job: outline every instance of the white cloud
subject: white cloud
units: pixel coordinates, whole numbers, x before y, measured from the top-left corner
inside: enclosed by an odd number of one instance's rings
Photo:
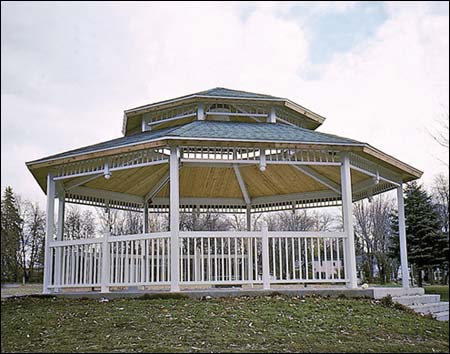
[[[329,118],[321,130],[365,141],[425,171],[430,177],[444,167],[429,156],[437,151],[424,129],[442,112],[442,103],[448,105],[448,17],[429,10],[428,5],[415,6],[387,5],[389,18],[377,31],[375,35],[347,53],[337,55],[329,62],[320,66],[320,77],[314,80],[303,79],[308,70],[316,64],[310,61],[311,29],[297,21],[291,12],[293,4],[188,3],[120,3],[77,5],[70,3],[46,4],[2,4],[2,187],[11,183],[22,194],[42,200],[43,195],[24,165],[26,161],[119,136],[123,110],[142,104],[219,86],[265,93],[287,97]],[[348,11],[355,4],[337,3],[333,4],[308,4],[313,12]]]

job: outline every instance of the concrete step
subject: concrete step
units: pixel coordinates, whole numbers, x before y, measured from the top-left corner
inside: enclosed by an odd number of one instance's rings
[[[433,314],[433,318],[434,318],[439,321],[449,321],[449,311],[444,311],[440,312]]]
[[[376,299],[380,299],[384,297],[389,295],[393,297],[411,296],[418,295],[424,295],[424,289],[422,288],[403,288],[399,287],[381,288],[375,287],[373,288],[369,288],[373,293],[373,298]]]
[[[403,305],[408,306],[419,305],[423,304],[436,303],[440,302],[440,295],[433,295],[429,294],[431,295],[411,295],[395,297],[391,298],[394,299],[392,300]]]
[[[416,312],[424,314],[430,314],[437,313],[450,310],[449,309],[449,303],[447,302],[441,302],[437,303],[433,303],[410,306],[408,306]]]

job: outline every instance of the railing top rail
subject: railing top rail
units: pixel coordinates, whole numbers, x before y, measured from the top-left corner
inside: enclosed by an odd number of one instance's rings
[[[138,240],[156,239],[165,238],[170,238],[171,234],[170,232],[158,232],[156,233],[146,233],[127,235],[110,236],[108,239],[108,242],[129,241]]]
[[[180,237],[196,238],[227,237],[261,237],[261,231],[254,231],[250,232],[244,231],[183,231],[178,233]]]
[[[244,231],[179,231],[179,237],[190,238],[206,238],[235,237],[243,238],[262,237],[262,231],[252,231],[250,232]],[[346,238],[346,232],[328,232],[306,231],[268,231],[268,237],[297,238]],[[153,239],[170,238],[171,234],[170,232],[159,232],[157,233],[135,234],[130,235],[110,236],[107,238],[109,243],[115,242]],[[50,242],[50,247],[57,247],[78,245],[97,244],[104,242],[104,237],[97,237],[95,238],[91,238],[71,240],[55,241]]]
[[[324,231],[326,232],[318,231],[269,231],[268,234],[269,237],[289,237],[312,238],[343,238],[347,237],[346,233],[344,232],[330,232]]]
[[[54,241],[50,242],[49,248],[50,247],[58,247],[67,246],[80,245],[95,244],[99,244],[103,242],[105,238],[101,237],[95,237],[97,238],[92,238],[78,239],[72,240]]]

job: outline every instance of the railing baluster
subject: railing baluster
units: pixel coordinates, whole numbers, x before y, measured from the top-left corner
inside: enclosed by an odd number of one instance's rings
[[[125,277],[124,282],[127,283],[129,282],[129,241],[125,241]]]
[[[221,242],[220,241],[221,245],[221,280],[223,281],[225,280],[225,276],[224,259],[225,261],[224,252],[224,246],[223,237],[220,238]]]
[[[165,239],[161,239],[162,241],[162,272],[161,281],[165,281],[167,280],[165,270],[166,270],[166,266],[165,264],[166,260],[165,251],[166,247],[165,246],[166,241]]]
[[[240,247],[241,249],[241,280],[244,281],[245,279],[245,267],[244,250],[244,240],[241,236],[240,242],[241,241]]]
[[[228,280],[231,281],[232,279],[232,272],[231,255],[231,238],[229,237],[227,238],[227,242],[228,260]]]
[[[290,279],[289,265],[289,261],[288,256],[289,255],[288,250],[288,239],[286,236],[284,239],[285,255],[285,259],[286,275],[285,279],[288,280]]]
[[[211,282],[211,252],[210,237],[207,238],[208,242],[207,246],[208,254],[208,271],[208,277],[207,277],[209,282]]]
[[[316,280],[316,270],[314,264],[315,260],[314,245],[314,239],[312,238],[310,238],[311,246],[311,261],[312,279]]]
[[[214,281],[217,282],[218,278],[218,273],[217,268],[218,264],[217,259],[217,239],[218,238],[214,237],[214,260],[215,268],[214,266],[215,277]]]
[[[279,265],[279,278],[280,280],[283,279],[283,268],[282,255],[281,238],[282,237],[278,237],[278,241]]]
[[[292,262],[292,279],[296,279],[295,266],[295,253],[294,242],[294,238],[291,238],[291,244]]]
[[[254,240],[254,251],[255,269],[255,280],[259,281],[259,276],[258,278],[259,273],[258,268],[258,238],[255,237],[253,240]]]
[[[201,250],[201,280],[203,283],[204,279],[204,249],[203,238],[201,238],[201,246],[200,244]]]
[[[275,245],[275,239],[276,238],[272,237],[268,240],[272,241],[270,243],[272,247],[272,276],[276,278],[276,262]]]
[[[160,239],[157,239],[156,242],[156,261],[157,259],[156,266],[156,282],[159,282],[160,280],[160,260],[161,262],[160,253]]]
[[[190,282],[191,278],[191,268],[190,261],[191,257],[190,246],[190,239],[188,236],[187,241],[187,281]]]

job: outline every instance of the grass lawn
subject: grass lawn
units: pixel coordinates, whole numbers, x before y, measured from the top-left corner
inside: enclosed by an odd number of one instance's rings
[[[449,328],[447,322],[440,322],[395,308],[388,308],[372,300],[327,299],[315,298],[292,298],[280,296],[199,300],[181,298],[153,299],[123,299],[100,303],[99,300],[77,300],[31,297],[3,299],[1,309],[1,352],[140,352],[350,352],[449,352]]]
[[[18,284],[17,285],[1,287],[1,297],[13,296],[24,295],[41,294],[42,292],[43,287],[42,283],[33,283],[29,284],[24,284],[26,285]]]
[[[430,294],[437,294],[441,295],[441,301],[449,301],[449,287],[447,286],[425,286],[424,289],[425,289],[425,293]]]

